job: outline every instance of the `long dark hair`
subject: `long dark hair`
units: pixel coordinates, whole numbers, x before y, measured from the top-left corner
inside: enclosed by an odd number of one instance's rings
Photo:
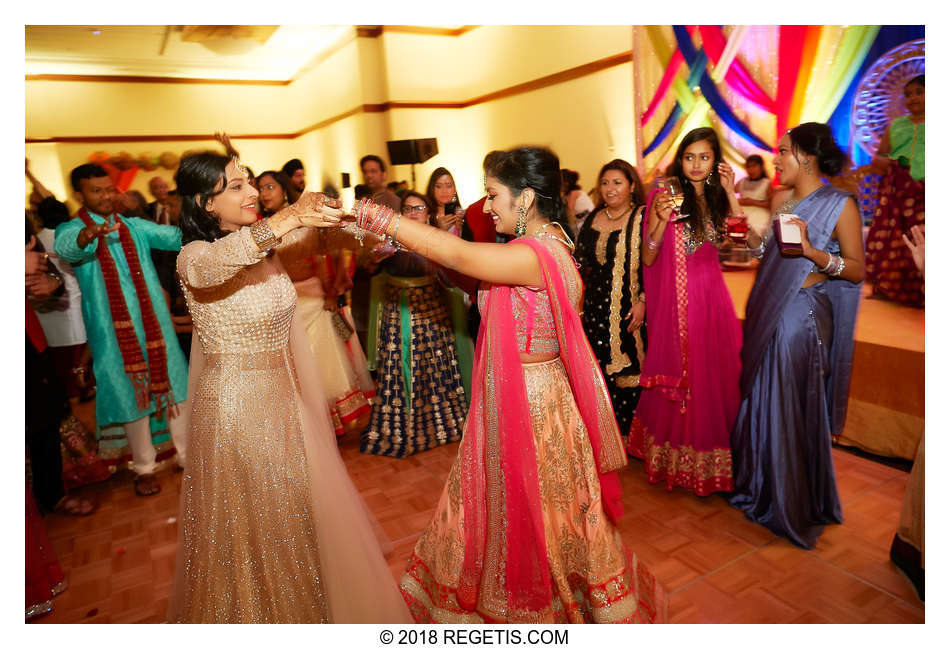
[[[799,125],[788,131],[793,149],[816,157],[819,169],[822,174],[831,177],[838,175],[848,162],[848,157],[838,146],[834,139],[831,129],[826,123],[808,122]]]
[[[644,191],[642,182],[637,172],[635,167],[625,160],[618,158],[606,163],[601,169],[597,177],[598,189],[605,173],[610,170],[615,170],[623,174],[630,184],[633,189],[631,196],[635,210],[637,206],[644,204]],[[602,195],[594,211],[605,208],[606,204]]]
[[[515,197],[530,186],[535,192],[535,204],[540,214],[563,227],[565,231],[569,231],[565,216],[565,207],[560,192],[561,178],[558,156],[548,149],[537,147],[520,147],[508,151],[497,160],[486,173],[505,185]]]
[[[437,180],[447,174],[452,180],[455,191],[455,198],[461,206],[461,200],[458,195],[458,187],[451,172],[444,167],[439,167],[434,170],[430,176],[426,190],[427,202],[430,206],[430,223],[435,225],[436,212],[438,211],[439,205],[434,195],[434,186]]]
[[[213,241],[228,234],[220,228],[220,220],[206,209],[208,202],[223,191],[226,185],[225,169],[231,158],[211,151],[185,155],[181,160],[175,175],[175,181],[181,201],[180,225],[183,245],[196,240]]]
[[[259,190],[260,184],[263,177],[268,175],[274,178],[277,183],[281,186],[286,196],[288,206],[294,203],[300,198],[300,193],[286,174],[281,171],[268,170],[259,174],[256,178]],[[269,216],[275,213],[266,209],[261,205],[263,216]]]
[[[717,230],[723,229],[729,209],[728,196],[720,181],[718,166],[723,159],[720,145],[717,134],[711,127],[701,127],[693,130],[686,134],[678,148],[673,163],[669,166],[668,175],[679,177],[684,194],[684,198],[680,213],[689,216],[689,222],[696,236],[700,236],[703,231],[703,216],[700,212],[695,190],[692,183],[683,171],[682,157],[689,146],[700,141],[707,141],[712,148],[714,159],[711,173],[706,182],[704,194],[709,217]]]

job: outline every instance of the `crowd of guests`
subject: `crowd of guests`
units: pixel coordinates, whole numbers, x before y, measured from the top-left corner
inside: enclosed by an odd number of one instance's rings
[[[228,153],[185,156],[173,189],[159,176],[150,181],[151,204],[137,191],[119,194],[107,172],[96,164],[79,165],[69,179],[80,208],[74,216],[26,169],[35,190],[27,217],[27,439],[33,487],[27,491],[27,618],[47,612],[64,585],[39,514],[90,515],[96,504],[69,492],[130,467],[137,496],[159,493],[155,472],[166,466],[185,470],[185,508],[197,516],[222,516],[215,494],[230,489],[216,477],[224,468],[254,461],[310,475],[311,488],[250,480],[242,489],[264,502],[327,508],[373,552],[372,521],[346,514],[312,483],[335,474],[337,493],[355,493],[337,466],[315,466],[311,433],[318,416],[268,409],[283,398],[321,407],[336,437],[359,434],[362,453],[401,458],[462,439],[460,452],[433,519],[416,548],[399,588],[416,621],[662,621],[666,596],[648,569],[624,546],[614,525],[622,510],[617,473],[630,456],[640,458],[649,481],[706,495],[719,491],[748,517],[803,548],[813,548],[824,525],[842,521],[830,446],[844,426],[857,304],[866,271],[862,226],[854,198],[828,183],[848,162],[825,124],[805,123],[790,130],[779,142],[773,183],[760,156],[748,157],[745,177],[737,183],[713,128],[686,133],[665,176],[680,181],[682,195],[644,185],[636,168],[618,158],[599,169],[593,201],[551,151],[527,147],[485,155],[486,195],[465,206],[449,168],[433,170],[423,194],[387,179],[387,165],[378,155],[363,156],[356,212],[371,245],[335,226],[341,206],[331,192],[308,192],[305,168],[298,159],[254,176],[243,164],[227,136],[218,137]],[[213,560],[201,553],[226,541],[195,528],[181,552],[169,617],[175,621],[344,621],[356,614],[340,603],[381,575],[375,562],[373,578],[294,596],[328,601],[302,615],[287,603],[272,609],[261,591],[236,616],[211,603],[239,581],[256,582],[252,571],[212,585]],[[920,189],[920,223],[923,211],[923,77],[908,84],[909,126],[896,123],[880,154],[890,157],[881,196]],[[748,222],[748,248],[761,260],[741,328],[717,256],[731,216]],[[302,440],[299,448],[220,451],[216,433],[278,425]],[[923,232],[900,239],[922,273],[882,261],[882,279],[901,271],[901,296],[922,284]],[[315,578],[324,551],[303,560],[289,541],[290,580]],[[70,399],[96,399],[96,432],[88,431],[71,412]],[[601,515],[568,539],[556,526],[584,515],[592,502]],[[313,547],[336,547],[315,522],[295,520],[301,535],[317,534]],[[597,572],[573,563],[571,546],[605,558]],[[245,393],[240,413],[208,406]],[[620,586],[614,608],[602,607],[596,593]],[[777,215],[788,214],[798,242],[790,243]],[[877,246],[894,232],[868,238],[868,270]],[[303,341],[288,357],[273,353],[289,339]],[[388,620],[410,619],[395,600]],[[275,550],[276,564],[255,569],[281,571],[288,566]],[[248,530],[259,523],[231,511]],[[321,388],[307,390],[308,371]]]

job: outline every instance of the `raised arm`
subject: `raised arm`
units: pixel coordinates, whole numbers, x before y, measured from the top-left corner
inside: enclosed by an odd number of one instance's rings
[[[253,238],[249,227],[245,227],[213,242],[197,241],[187,244],[181,251],[177,260],[178,273],[184,283],[193,289],[204,289],[222,285],[231,279],[245,268],[261,261],[268,253],[258,247]]]
[[[542,287],[544,282],[536,255],[528,246],[491,243],[470,242],[440,229],[408,219],[400,219],[396,239],[413,251],[450,270],[490,283]],[[395,221],[388,223],[386,232],[392,237],[395,226]]]
[[[214,139],[223,145],[226,151],[226,155],[233,157],[240,158],[239,153],[233,145],[230,138],[226,132],[215,132]]]
[[[260,246],[251,230],[259,235],[270,234],[283,241],[285,246],[292,246],[307,237],[307,229],[313,227],[325,227],[337,225],[341,214],[338,200],[326,198],[322,195],[307,192],[295,204],[286,208],[269,218],[238,230],[213,242],[195,241],[185,246],[177,259],[177,266],[180,277],[190,287],[200,289],[218,286],[233,278],[239,271],[260,261],[273,246]]]
[[[54,242],[54,252],[61,258],[74,265],[95,259],[100,239],[119,228],[117,223],[110,227],[107,223],[99,224],[86,228],[79,218],[74,218],[56,227]]]
[[[648,219],[647,235],[641,243],[641,259],[644,266],[651,266],[656,260],[668,225],[673,211],[673,197],[669,194],[664,192],[655,194],[649,214],[644,216]]]
[[[25,173],[27,178],[32,184],[33,188],[42,199],[53,197],[53,193],[38,181],[29,169],[29,160],[26,158],[25,167]]]
[[[730,209],[729,213],[734,216],[743,213],[739,203],[734,188],[736,183],[735,179],[735,175],[731,165],[723,161],[719,165],[719,172],[720,182],[727,196]]]
[[[182,234],[180,228],[176,226],[159,224],[149,220],[137,217],[121,217],[131,224],[135,226],[138,231],[145,235],[150,247],[157,250],[178,251],[182,248]]]

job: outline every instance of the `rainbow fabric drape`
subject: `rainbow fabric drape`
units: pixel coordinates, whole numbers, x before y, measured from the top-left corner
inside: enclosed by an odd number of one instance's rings
[[[804,121],[828,121],[862,66],[881,26],[780,26],[775,32],[777,41],[773,49],[778,57],[778,74],[772,95],[756,82],[745,63],[736,56],[747,27],[737,26],[727,35],[721,26],[701,26],[643,27],[651,48],[663,67],[664,73],[641,117],[641,125],[648,128],[671,90],[676,101],[643,151],[645,156],[660,152],[653,166],[665,166],[683,135],[695,127],[712,124],[710,118],[715,114],[719,125],[740,138],[749,154],[755,150],[770,152],[788,128]],[[743,105],[775,116],[774,130],[766,134],[755,130],[741,117]],[[733,159],[745,157],[736,148],[723,142],[727,155]],[[730,99],[739,98],[738,111],[730,105]]]

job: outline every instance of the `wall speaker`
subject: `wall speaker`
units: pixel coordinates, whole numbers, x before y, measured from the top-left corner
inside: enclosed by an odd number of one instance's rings
[[[438,150],[437,138],[427,138],[423,139],[415,139],[392,141],[387,141],[387,146],[391,165],[410,164],[416,164],[424,162],[437,154]]]

